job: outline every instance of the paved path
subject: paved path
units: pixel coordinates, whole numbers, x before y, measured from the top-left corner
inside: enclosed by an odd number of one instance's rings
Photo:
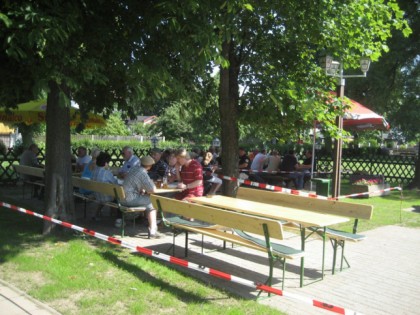
[[[301,297],[317,300],[365,314],[420,314],[419,284],[420,276],[420,268],[416,265],[420,260],[420,229],[405,228],[397,226],[386,226],[364,233],[369,237],[361,243],[347,243],[345,253],[352,267],[334,275],[331,274],[332,251],[331,247],[327,247],[326,275],[323,281],[315,281],[321,274],[321,255],[322,241],[315,239],[309,240],[306,247],[307,254],[305,264],[305,284],[304,288],[299,288],[298,261],[288,264],[285,283],[285,291],[293,293]],[[262,282],[268,273],[267,258],[260,253],[245,249],[237,248],[224,251],[212,251],[217,248],[206,244],[205,255],[200,255],[200,249],[201,237],[193,236],[195,240],[191,242],[191,253],[188,257],[190,261],[254,281]],[[290,315],[299,314],[333,314],[335,313],[305,304],[297,300],[278,296],[274,296],[260,301],[283,311]],[[245,287],[211,277],[213,283],[246,298],[255,298],[256,292]],[[298,247],[300,238],[296,236],[290,236],[286,242],[290,245]],[[184,240],[181,238],[176,241],[180,246],[177,250],[177,255],[183,255],[182,249]],[[168,248],[167,239],[165,244],[153,246],[158,250],[164,251]],[[195,275],[208,281],[209,277],[195,272]],[[280,268],[274,272],[277,277],[281,276]],[[273,285],[281,290],[281,283],[277,282]],[[214,241],[214,245],[221,246],[220,241]]]
[[[285,292],[293,293],[300,297],[318,300],[364,314],[420,314],[419,284],[420,270],[417,265],[420,260],[420,229],[406,228],[398,226],[386,226],[364,233],[369,237],[361,243],[346,243],[346,255],[352,267],[331,276],[332,248],[327,246],[326,275],[323,281],[315,281],[320,278],[322,242],[318,239],[309,239],[306,246],[305,277],[305,286],[299,289],[299,261],[291,261],[288,265],[285,284]],[[263,253],[239,247],[228,248],[224,251],[219,251],[222,242],[205,237],[204,256],[201,252],[201,236],[192,234],[190,242],[190,254],[188,258],[191,262],[220,270],[227,273],[257,282],[264,282],[268,273],[267,258]],[[57,314],[56,312],[0,281],[0,314]],[[270,297],[260,302],[283,311],[290,315],[301,314],[335,314],[306,304],[298,300],[277,296]],[[165,253],[172,242],[171,231],[166,231],[166,238],[155,240],[146,240],[146,228],[137,226],[136,230],[128,223],[126,240],[139,246],[146,247]],[[255,298],[257,293],[252,289],[203,274],[198,272],[176,267],[199,278],[246,298]],[[113,219],[104,217],[103,221],[93,223],[82,219],[76,224],[110,235],[120,232],[112,226]],[[293,234],[287,234],[286,244],[299,248],[300,238]],[[177,239],[176,255],[182,258],[184,239],[180,235]],[[276,267],[275,274],[276,279],[274,286],[281,289],[281,271]]]
[[[9,315],[29,315],[27,314],[36,315],[59,315],[59,313],[45,304],[44,304],[39,301],[34,299],[10,284],[0,279],[0,314]]]

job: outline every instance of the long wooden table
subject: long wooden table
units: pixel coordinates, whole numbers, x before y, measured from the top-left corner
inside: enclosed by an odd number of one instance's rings
[[[201,204],[248,214],[275,219],[281,221],[296,223],[300,226],[301,238],[301,249],[305,251],[306,228],[311,227],[324,228],[323,239],[322,270],[322,279],[324,276],[325,250],[325,231],[326,227],[332,225],[349,221],[348,218],[332,215],[323,214],[294,208],[275,205],[229,197],[225,196],[217,195],[211,198],[205,197],[197,197],[189,198],[189,201]],[[304,267],[304,256],[301,259],[301,272],[303,275]],[[303,287],[303,277],[299,286]]]

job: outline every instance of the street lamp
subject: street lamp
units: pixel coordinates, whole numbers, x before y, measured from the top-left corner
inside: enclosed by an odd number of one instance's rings
[[[327,55],[320,59],[320,64],[323,69],[325,69],[325,75],[330,76],[337,78],[337,94],[339,98],[343,98],[344,96],[345,78],[366,77],[367,73],[369,69],[370,61],[370,57],[362,57],[360,60],[360,68],[363,74],[361,75],[343,75],[343,64],[337,61],[334,61],[331,56]],[[335,141],[334,149],[333,172],[333,188],[332,197],[334,198],[340,196],[341,174],[342,143],[342,138],[338,137]],[[343,128],[343,117],[340,115],[336,117],[336,124],[340,137],[342,132]]]
[[[150,138],[150,140],[153,146],[153,148],[156,148],[159,141],[159,138],[155,136],[154,136]]]
[[[217,137],[213,139],[212,142],[212,146],[215,147],[220,147],[221,143],[221,142]]]

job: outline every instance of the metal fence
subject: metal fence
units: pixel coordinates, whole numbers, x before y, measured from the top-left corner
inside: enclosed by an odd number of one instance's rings
[[[386,156],[378,155],[356,156],[344,156],[342,158],[342,174],[343,178],[349,178],[350,175],[357,174],[383,175],[386,181],[391,182],[400,182],[404,184],[408,183],[414,178],[415,166],[417,160],[417,156]],[[18,164],[21,151],[17,152],[12,149],[8,149],[5,156],[0,156],[0,184],[9,183],[14,183],[18,180],[14,170],[13,164]],[[316,156],[316,167],[318,172],[326,174],[331,174],[333,170],[333,160],[331,156]],[[120,149],[106,149],[105,151],[111,155],[111,159],[110,166],[120,167],[123,162]],[[150,153],[150,149],[134,149],[134,154],[140,157]],[[45,154],[42,148],[39,154],[40,163],[44,164],[45,158]],[[76,155],[76,148],[73,148],[73,155]]]
[[[407,185],[414,178],[415,170],[415,165],[417,160],[417,156],[371,155],[365,156],[342,156],[342,178],[348,178],[354,174],[359,174],[380,175],[384,176],[385,180],[389,182],[400,182]],[[321,156],[316,158],[317,171],[321,172],[330,173],[333,171],[333,160],[331,156]]]
[[[18,179],[17,173],[16,175],[13,165],[19,164],[20,156],[22,152],[13,150],[12,148],[9,148],[4,156],[0,155],[0,184],[16,183]],[[122,153],[120,149],[105,149],[104,151],[110,154],[112,159],[111,158],[110,166],[115,167],[121,167],[124,161],[122,157]],[[135,155],[141,157],[145,155],[150,154],[150,149],[137,149],[133,149]],[[45,154],[44,149],[40,148],[38,159],[41,165],[45,163]],[[76,157],[77,148],[72,148],[72,155]]]

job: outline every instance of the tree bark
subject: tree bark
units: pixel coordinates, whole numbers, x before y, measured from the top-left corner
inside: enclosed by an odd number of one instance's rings
[[[239,64],[234,53],[233,41],[225,41],[222,45],[222,54],[225,59],[229,61],[229,67],[225,68],[221,67],[220,75],[219,98],[219,109],[221,124],[222,154],[222,165],[223,173],[225,176],[238,177],[238,118],[237,109],[239,97],[238,84]],[[236,194],[237,183],[233,181],[224,181],[223,190],[224,195],[233,196]]]
[[[45,199],[46,215],[65,221],[73,222],[74,216],[74,210],[73,189],[71,179],[72,174],[71,165],[70,142],[70,108],[66,106],[61,107],[59,103],[60,89],[57,83],[51,81],[49,84],[50,91],[48,95],[47,103],[46,122],[47,126],[46,131],[46,176]],[[49,234],[54,230],[55,225],[45,220],[43,234]]]
[[[34,131],[37,127],[34,125],[25,125],[25,123],[21,123],[17,125],[18,127],[18,129],[22,136],[22,142],[23,148],[28,148],[34,141]]]

